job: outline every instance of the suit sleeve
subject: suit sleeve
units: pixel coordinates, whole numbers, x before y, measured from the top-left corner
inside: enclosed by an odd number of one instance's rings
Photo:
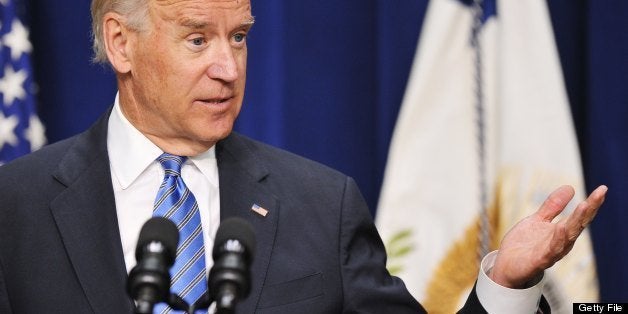
[[[417,301],[411,296],[401,279],[390,275],[386,269],[386,255],[383,243],[376,229],[366,204],[355,183],[351,178],[347,178],[343,195],[340,228],[340,258],[344,299],[344,312],[353,313],[425,313],[425,311]]]
[[[8,314],[13,313],[10,306],[8,295],[4,278],[4,271],[3,273],[1,262],[0,265],[0,313],[6,313]]]
[[[478,285],[476,284],[470,294],[464,306],[457,314],[484,314],[488,312],[482,307],[477,295],[476,289]],[[549,305],[545,298],[541,297],[539,308],[536,313],[543,314],[551,314],[551,310]]]
[[[476,286],[475,284],[464,306],[458,313],[459,314],[484,314],[488,312],[481,306],[481,305],[476,292]]]

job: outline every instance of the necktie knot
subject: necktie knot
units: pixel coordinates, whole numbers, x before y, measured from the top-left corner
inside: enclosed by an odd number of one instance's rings
[[[187,158],[187,157],[178,156],[167,153],[164,153],[157,158],[160,163],[165,171],[165,176],[180,176],[181,172],[181,167]]]

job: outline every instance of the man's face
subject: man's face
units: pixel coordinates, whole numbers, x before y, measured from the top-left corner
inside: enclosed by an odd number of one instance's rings
[[[160,146],[178,147],[172,152],[191,155],[206,149],[229,134],[241,107],[245,86],[247,49],[246,36],[253,22],[249,0],[151,0],[146,31],[134,33],[130,38],[131,70],[126,80],[121,83],[121,104],[127,118],[143,133]]]

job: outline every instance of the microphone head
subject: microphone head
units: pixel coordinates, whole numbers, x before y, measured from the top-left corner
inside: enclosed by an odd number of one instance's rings
[[[225,219],[219,226],[215,239],[215,243],[213,253],[214,261],[218,258],[221,253],[222,244],[229,240],[238,240],[243,247],[249,259],[255,255],[256,240],[254,230],[250,223],[243,219],[236,217],[230,217],[232,218]]]
[[[179,232],[175,224],[169,219],[162,217],[152,217],[144,224],[140,232],[136,248],[136,259],[140,261],[144,251],[144,248],[152,242],[160,242],[165,247],[166,255],[168,259],[168,264],[171,265],[174,261],[179,240]]]

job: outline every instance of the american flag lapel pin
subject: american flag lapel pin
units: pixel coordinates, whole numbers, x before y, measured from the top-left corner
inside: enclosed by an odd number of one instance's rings
[[[268,210],[262,207],[257,204],[253,204],[251,208],[251,210],[264,217],[268,214]]]

